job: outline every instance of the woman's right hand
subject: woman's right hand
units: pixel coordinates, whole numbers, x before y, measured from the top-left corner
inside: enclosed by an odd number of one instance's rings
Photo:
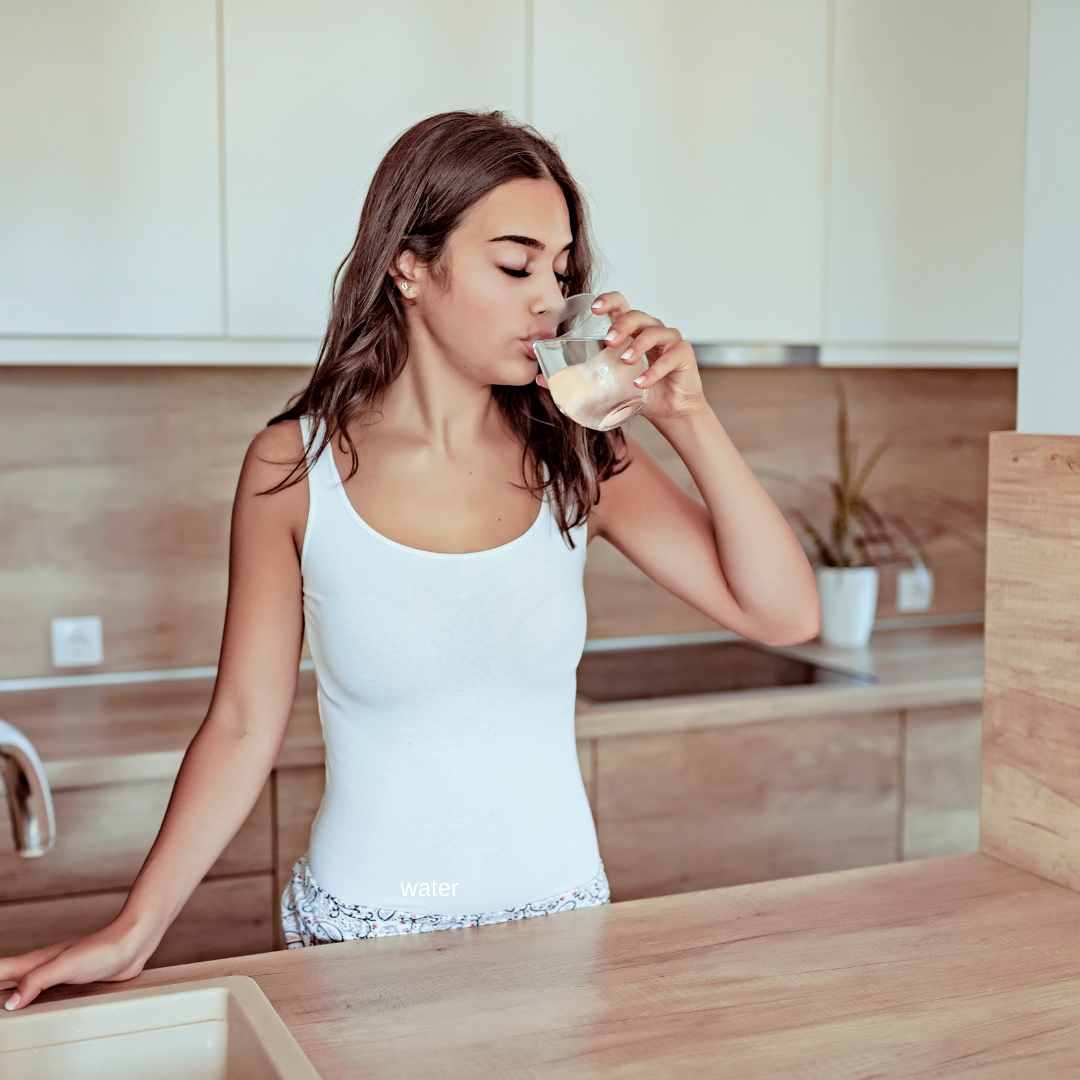
[[[84,937],[71,939],[17,956],[0,959],[0,989],[16,988],[5,1004],[7,1010],[19,1009],[30,1003],[46,988],[63,983],[80,984],[101,981],[123,981],[139,975],[161,937],[124,925],[119,918],[102,929]]]

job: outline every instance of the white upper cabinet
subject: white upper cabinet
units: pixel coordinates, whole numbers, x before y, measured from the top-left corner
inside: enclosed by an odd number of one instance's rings
[[[828,245],[827,342],[843,346],[894,345],[987,347],[978,362],[992,360],[992,348],[1017,345],[1019,330],[1028,7],[1026,0],[836,0],[830,225]],[[826,358],[842,363],[843,348]],[[914,349],[908,362],[919,362],[919,349]]]
[[[224,0],[224,47],[229,334],[233,336],[310,338],[324,333],[333,273],[352,245],[366,187],[382,155],[401,132],[426,115],[461,108],[503,108],[520,117],[525,109],[525,3],[506,0],[414,0],[406,4],[374,0]]]
[[[827,116],[828,6],[826,0],[685,0],[675,4],[644,0],[534,0],[534,114],[536,127],[561,139],[569,166],[590,195],[599,245],[610,270],[597,276],[601,286],[621,290],[631,302],[699,342],[818,342],[822,331],[822,278]]]
[[[0,334],[133,335],[210,335],[222,332],[220,200],[218,148],[217,65],[214,0],[12,0],[0,6],[0,217]]]

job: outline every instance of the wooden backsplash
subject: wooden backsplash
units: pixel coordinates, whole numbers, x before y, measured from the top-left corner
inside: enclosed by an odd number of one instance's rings
[[[306,372],[289,368],[95,368],[0,368],[0,678],[54,673],[49,660],[49,619],[98,613],[104,622],[106,671],[216,663],[224,606],[229,507],[247,442],[303,383]],[[908,514],[925,535],[940,531],[941,521],[962,526],[980,543],[985,537],[987,433],[1015,426],[1015,371],[852,370],[842,373],[852,409],[853,434],[866,450],[884,433],[895,438],[867,490],[888,507]],[[824,495],[775,476],[776,471],[807,479],[834,469],[835,373],[815,368],[705,370],[707,396],[734,439],[782,507],[824,511]],[[713,628],[714,623],[657,587],[603,541],[591,544],[586,578],[591,638]],[[934,612],[974,611],[983,607],[984,555],[947,534],[929,541],[937,587]],[[677,458],[646,421],[631,426],[684,483],[691,483]],[[931,490],[975,507],[976,520],[918,494]],[[885,575],[879,614],[893,612],[892,573]]]

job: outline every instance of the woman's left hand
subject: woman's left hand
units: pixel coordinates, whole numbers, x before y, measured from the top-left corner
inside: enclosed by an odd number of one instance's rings
[[[641,414],[651,420],[666,420],[689,416],[707,407],[693,348],[676,329],[665,326],[661,321],[640,311],[631,309],[621,293],[607,292],[598,296],[593,308],[597,313],[606,314],[613,320],[608,337],[608,347],[619,350],[623,362],[629,366],[637,363],[643,354],[648,358],[649,368],[635,383],[649,391],[646,405]]]

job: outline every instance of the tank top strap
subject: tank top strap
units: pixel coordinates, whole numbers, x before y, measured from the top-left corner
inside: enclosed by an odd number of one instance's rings
[[[316,458],[318,445],[323,436],[323,426],[321,422],[314,429],[314,449],[308,451],[308,443],[312,436],[313,420],[310,416],[301,416],[299,420],[307,458],[309,474],[309,480],[323,490],[332,487],[341,481],[335,464],[331,447],[328,444]]]
[[[308,465],[307,479],[309,503],[306,534],[303,547],[305,552],[313,529],[325,527],[315,525],[316,521],[330,513],[332,517],[340,496],[333,489],[340,485],[340,477],[333,456],[332,448],[328,445],[316,456],[316,452],[323,433],[323,426],[320,422],[316,428],[312,417],[302,415],[299,419]],[[309,451],[308,444],[314,430],[314,448]]]

